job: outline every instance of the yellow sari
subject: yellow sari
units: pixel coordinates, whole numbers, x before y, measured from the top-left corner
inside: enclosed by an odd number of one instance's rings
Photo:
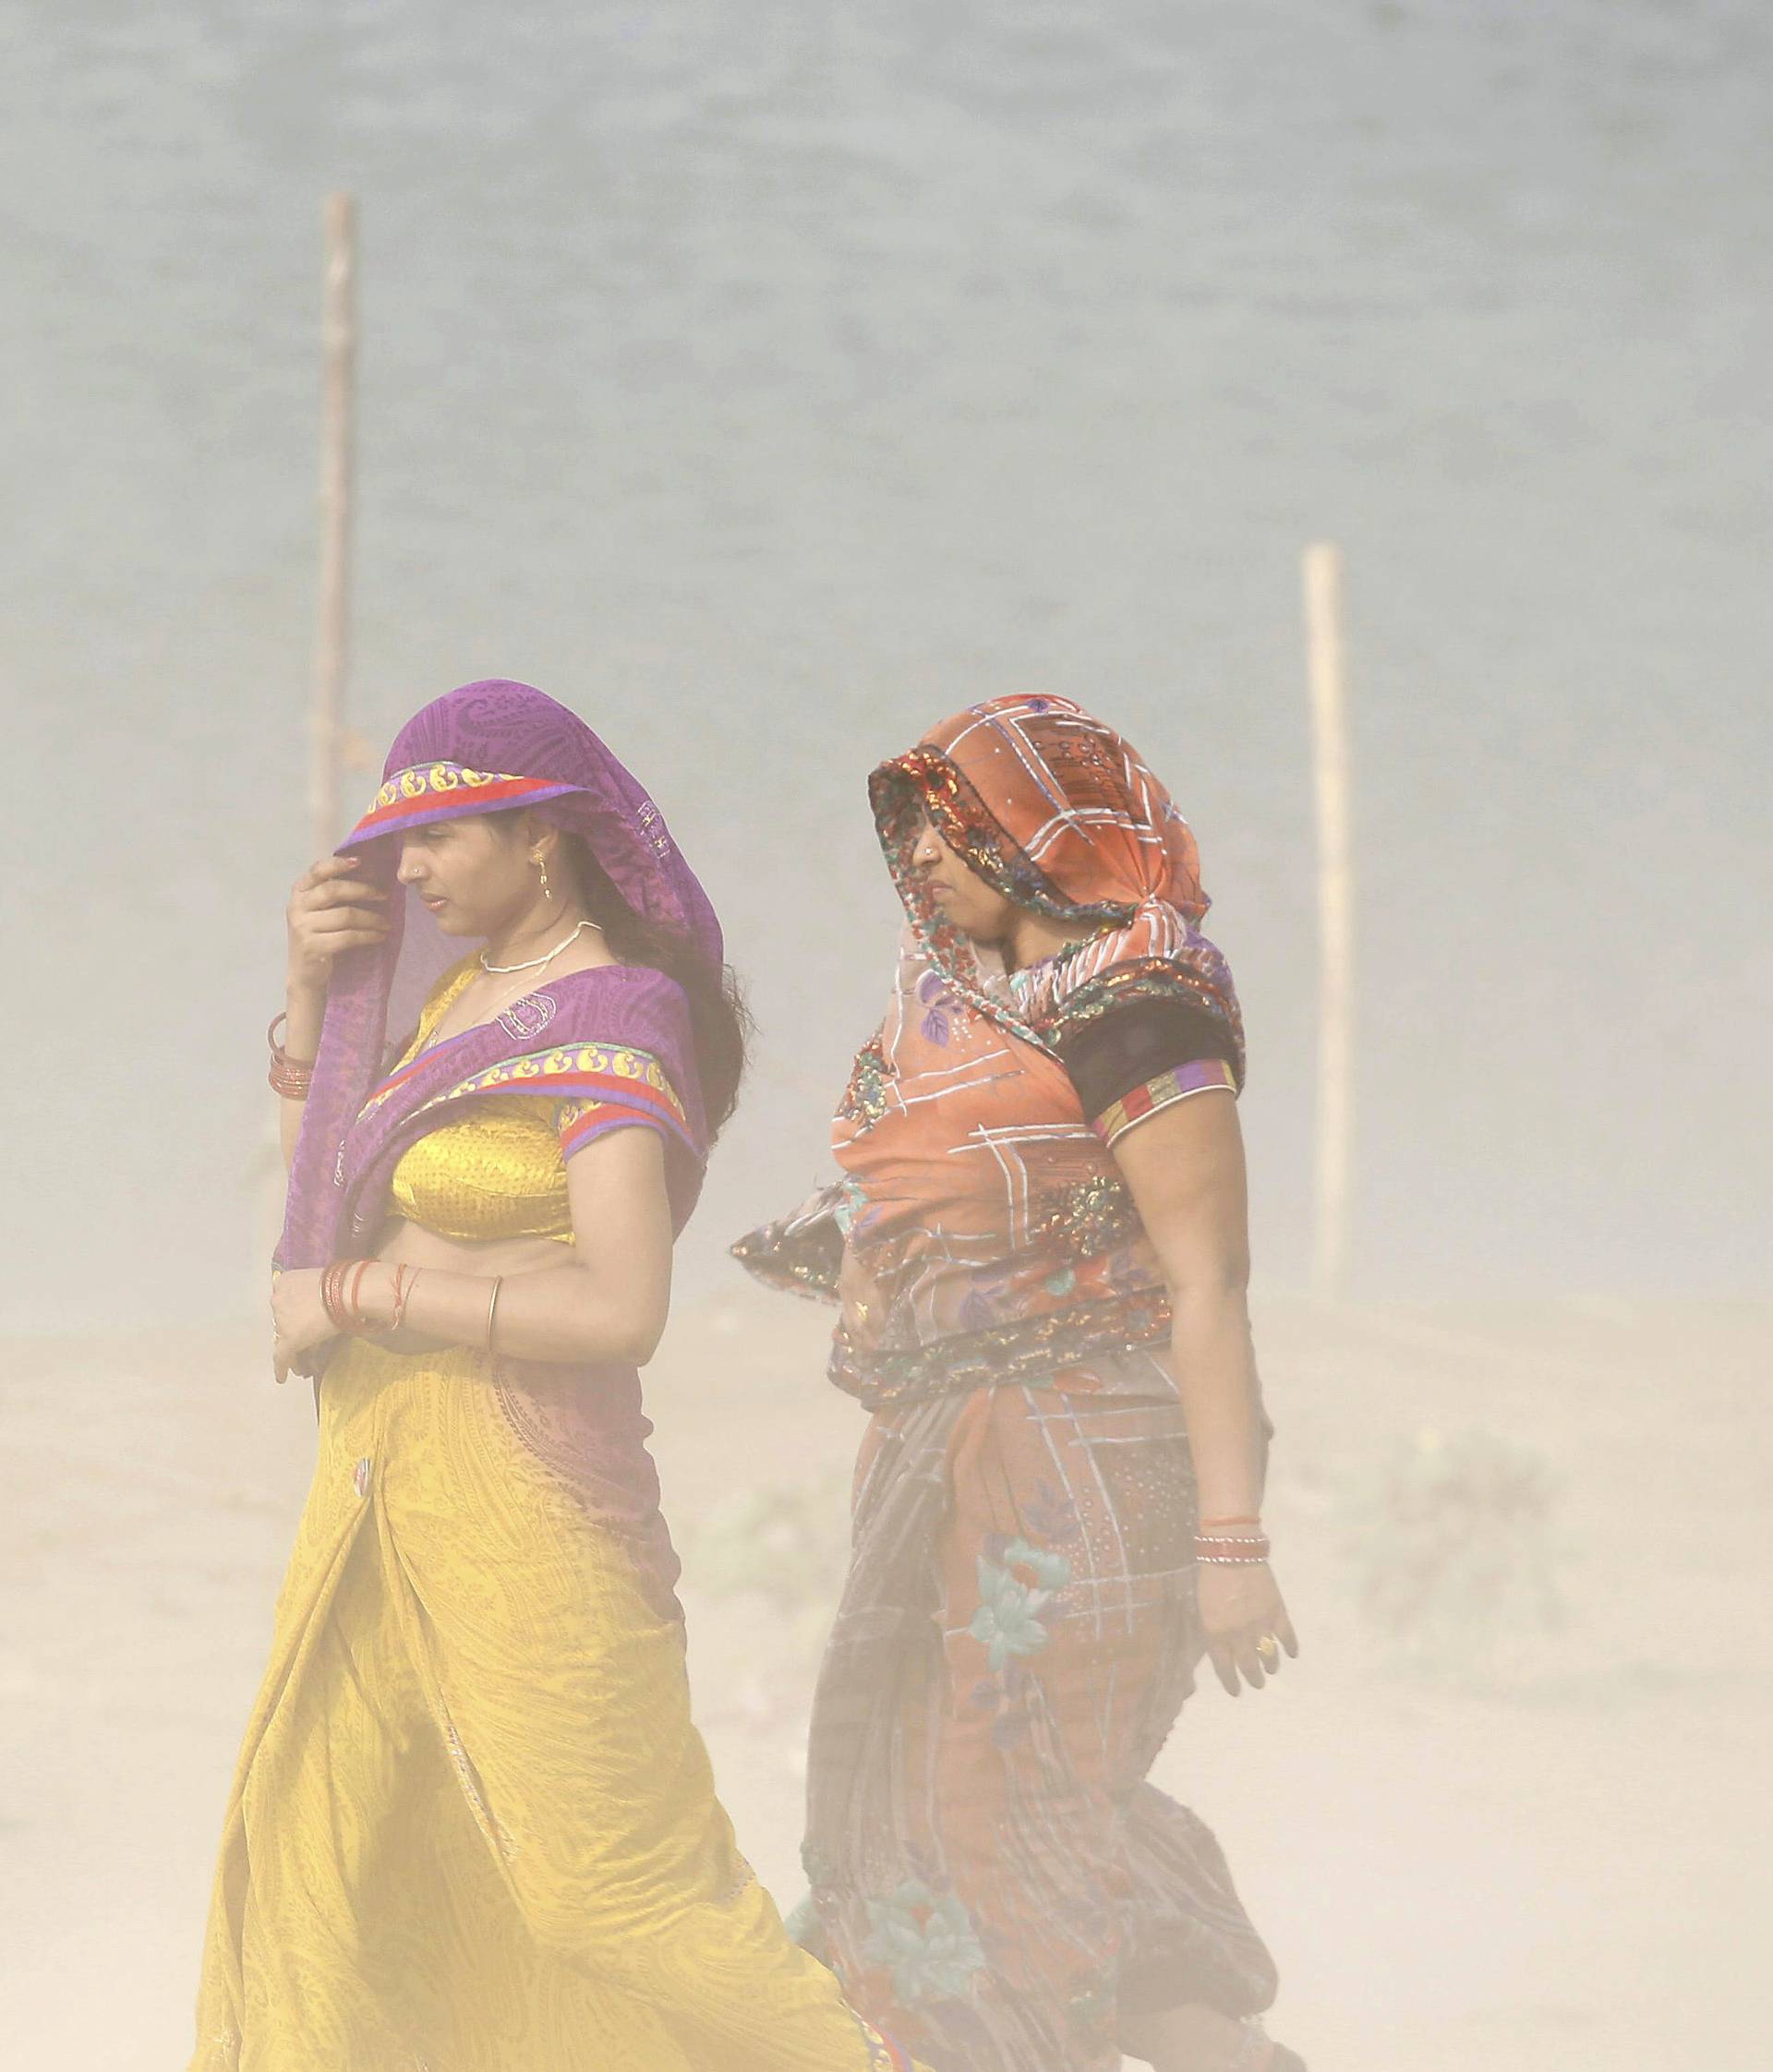
[[[252,1712],[231,1794],[203,1959],[193,2072],[856,2072],[911,2063],[846,2007],[832,1974],[789,1941],[773,1904],[738,1851],[691,1714],[674,1578],[632,1369],[573,1374],[460,1350],[408,1357],[352,1341],[325,1368],[317,1467],[277,1607],[270,1667]],[[534,1224],[537,1201],[564,1201],[553,1103],[523,1100],[420,1138],[393,1192],[409,1211],[452,1184]],[[419,1043],[453,995],[448,986],[430,1002]]]

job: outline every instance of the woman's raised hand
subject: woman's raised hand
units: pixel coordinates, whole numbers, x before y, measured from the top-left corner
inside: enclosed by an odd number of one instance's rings
[[[349,857],[330,857],[318,861],[295,884],[286,910],[288,940],[288,990],[291,996],[323,994],[329,985],[334,958],[345,950],[372,946],[384,940],[389,927],[387,895],[375,886],[356,881],[358,860]]]
[[[1267,1563],[1200,1563],[1197,1567],[1198,1602],[1208,1651],[1220,1681],[1233,1697],[1238,1694],[1243,1682],[1257,1690],[1278,1670],[1283,1651],[1297,1658],[1299,1645],[1276,1583]]]

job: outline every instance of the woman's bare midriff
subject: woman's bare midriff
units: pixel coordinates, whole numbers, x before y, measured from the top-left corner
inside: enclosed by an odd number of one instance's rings
[[[571,1244],[531,1236],[492,1241],[452,1240],[402,1218],[392,1218],[383,1226],[374,1256],[386,1262],[484,1277],[510,1278],[571,1264],[576,1256]],[[411,1354],[446,1350],[446,1342],[416,1333],[409,1329],[401,1334],[400,1350]]]
[[[486,1241],[453,1240],[398,1216],[382,1226],[374,1257],[390,1263],[488,1277],[550,1270],[573,1263],[575,1256],[572,1245],[534,1235]]]

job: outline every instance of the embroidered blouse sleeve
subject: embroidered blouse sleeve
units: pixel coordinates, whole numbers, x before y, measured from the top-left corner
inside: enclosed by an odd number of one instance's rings
[[[555,1103],[555,1117],[563,1156],[568,1159],[597,1138],[620,1128],[645,1127],[695,1153],[695,1147],[681,1099],[659,1061],[647,1052],[630,1046],[582,1045],[572,1095]]]
[[[1232,1037],[1216,1018],[1189,1002],[1173,998],[1134,999],[1082,1024],[1062,1039],[1058,1050],[1094,1130],[1110,1148],[1130,1129],[1175,1102],[1206,1091],[1236,1091]]]

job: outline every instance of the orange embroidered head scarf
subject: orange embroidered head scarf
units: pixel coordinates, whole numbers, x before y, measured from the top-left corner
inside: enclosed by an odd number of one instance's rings
[[[1209,908],[1193,834],[1167,791],[1128,741],[1067,698],[1026,695],[989,700],[937,725],[915,749],[879,766],[870,778],[870,794],[883,850],[915,934],[949,982],[994,1019],[1045,1044],[1108,1004],[1141,994],[1185,994],[1225,1024],[1242,1058],[1241,1020],[1230,971],[1219,951],[1198,930]],[[923,818],[1001,896],[1090,934],[1082,950],[1052,961],[1013,1002],[999,980],[1001,965],[946,923],[911,862]]]
[[[938,725],[915,749],[879,766],[870,787],[882,848],[911,920],[883,1025],[858,1056],[833,1128],[846,1234],[838,1289],[827,1220],[806,1212],[740,1244],[739,1257],[764,1278],[842,1295],[832,1378],[872,1404],[1064,1369],[1084,1387],[1091,1361],[1157,1343],[1168,1334],[1170,1303],[1161,1270],[1113,1161],[1092,1132],[1059,1054],[1068,1031],[1130,998],[1183,997],[1224,1024],[1242,1068],[1242,1030],[1229,969],[1197,926],[1207,908],[1193,837],[1162,785],[1121,736],[1067,699],[1020,696],[986,702]],[[1008,899],[1079,926],[1079,943],[1017,973],[944,919],[911,861],[925,815],[953,849]]]

